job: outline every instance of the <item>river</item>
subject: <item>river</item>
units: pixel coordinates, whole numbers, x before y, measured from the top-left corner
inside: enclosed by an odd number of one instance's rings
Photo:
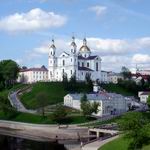
[[[29,140],[24,139],[20,138],[12,137],[8,136],[0,135],[0,150],[67,150],[63,144],[59,144],[56,142],[40,142]]]

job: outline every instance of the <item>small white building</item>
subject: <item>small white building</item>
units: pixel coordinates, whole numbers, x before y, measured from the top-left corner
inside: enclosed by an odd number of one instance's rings
[[[145,103],[147,103],[148,96],[150,95],[150,91],[142,91],[138,92],[138,97],[140,98],[140,102]]]
[[[123,76],[119,73],[115,73],[111,72],[108,74],[109,82],[112,83],[117,84],[119,79],[122,79],[123,81]]]
[[[17,80],[18,82],[27,83],[34,83],[40,81],[44,82],[48,81],[48,71],[46,67],[45,69],[45,66],[40,67],[42,68],[33,68],[21,69],[19,73],[19,76]]]
[[[99,103],[99,107],[98,110],[99,110],[97,114],[93,114],[96,116],[101,116],[115,114],[119,114],[125,112],[129,109],[129,104],[131,104],[131,101],[125,97],[119,94],[112,93],[101,92],[97,93],[87,94],[87,98],[91,103],[93,102],[97,102]],[[66,106],[80,110],[80,100],[83,95],[84,94],[67,94],[64,98],[64,105]]]
[[[101,74],[101,83],[109,83],[108,72],[107,71],[103,71],[102,69]]]

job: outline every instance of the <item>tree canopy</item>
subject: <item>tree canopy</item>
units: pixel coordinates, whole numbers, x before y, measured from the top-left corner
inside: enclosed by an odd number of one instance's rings
[[[80,103],[81,102],[80,106],[83,114],[85,116],[89,116],[93,113],[97,114],[98,112],[99,103],[95,102],[90,102],[87,98],[86,94],[82,94],[84,95],[81,97]]]
[[[37,94],[36,97],[37,103],[39,108],[42,112],[42,116],[44,117],[45,115],[45,111],[44,107],[48,105],[49,101],[48,95],[44,92],[41,92]]]
[[[3,60],[1,61],[0,62],[0,88],[5,88],[3,87],[7,88],[13,85],[15,82],[18,76],[19,68],[18,64],[14,61],[12,60]]]
[[[125,138],[129,138],[131,139],[131,143],[129,145],[128,149],[133,150],[141,149],[143,146],[149,144],[150,140],[150,124],[148,120],[142,113],[138,112],[130,112],[128,113],[122,117],[122,119],[118,122],[119,124],[120,129],[123,131],[124,135]]]
[[[121,74],[123,75],[124,79],[131,79],[131,72],[127,67],[123,66],[121,70]]]

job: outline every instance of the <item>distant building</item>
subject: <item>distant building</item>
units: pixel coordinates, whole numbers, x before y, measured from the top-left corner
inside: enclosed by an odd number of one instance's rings
[[[40,67],[42,68],[29,68],[21,69],[19,73],[19,76],[17,81],[19,82],[26,83],[32,83],[40,81],[44,81],[44,82],[48,81],[48,71],[46,67],[44,66]]]
[[[135,73],[136,74],[131,74],[132,80],[133,80],[137,83],[135,84],[140,84],[142,79],[144,79],[144,81],[147,81],[150,77],[150,75],[145,74]]]
[[[83,42],[83,44],[79,49],[77,52],[77,46],[75,42],[75,37],[72,37],[72,41],[70,45],[70,53],[64,52],[59,56],[56,56],[56,47],[53,39],[51,44],[49,52],[48,65],[48,79],[51,81],[62,81],[63,77],[63,75],[66,75],[68,78],[69,79],[74,75],[78,81],[85,81],[85,78],[88,73],[90,75],[92,80],[94,81],[102,79],[101,78],[101,58],[97,55],[92,55],[91,49],[87,46],[87,41],[84,37]]]
[[[150,70],[137,70],[136,72],[137,74],[146,75],[150,75]]]
[[[101,83],[109,83],[108,72],[107,71],[103,71],[102,69],[101,74]]]
[[[140,98],[140,102],[145,103],[147,103],[148,96],[150,95],[150,91],[142,91],[138,92],[138,97]]]
[[[119,79],[122,79],[123,81],[123,76],[119,73],[110,72],[108,75],[109,81],[111,83],[117,84]]]
[[[125,112],[129,109],[129,105],[131,105],[131,99],[125,97],[119,94],[103,92],[97,92],[99,93],[85,94],[87,95],[87,99],[92,103],[94,102],[98,102],[99,103],[99,107],[98,110],[99,110],[97,114],[93,114],[96,116],[101,116],[108,115],[119,114]],[[64,105],[66,106],[80,110],[80,100],[83,95],[84,94],[67,94],[64,98]]]

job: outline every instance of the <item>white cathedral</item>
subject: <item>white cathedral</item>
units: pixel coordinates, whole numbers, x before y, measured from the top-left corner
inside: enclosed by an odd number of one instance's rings
[[[59,56],[56,56],[56,52],[57,50],[53,39],[51,44],[49,52],[48,65],[48,79],[51,81],[62,81],[63,77],[63,74],[65,74],[69,80],[71,77],[71,76],[75,75],[77,80],[80,81],[84,81],[86,76],[86,74],[90,74],[92,81],[101,80],[101,58],[97,55],[92,55],[91,52],[90,48],[87,45],[87,41],[85,37],[83,40],[83,44],[77,52],[77,46],[75,42],[75,38],[73,35],[72,40],[72,41],[70,45],[70,53],[64,52]]]

